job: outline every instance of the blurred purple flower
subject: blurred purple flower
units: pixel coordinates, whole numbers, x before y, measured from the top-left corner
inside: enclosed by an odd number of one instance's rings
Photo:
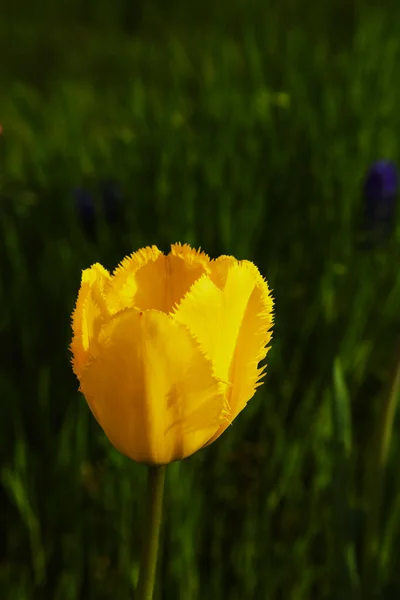
[[[371,165],[364,181],[364,221],[363,226],[366,239],[366,247],[370,248],[376,244],[388,238],[391,234],[394,228],[395,221],[396,203],[398,188],[398,173],[396,165],[392,162],[387,160],[379,160]]]
[[[123,210],[123,197],[118,183],[109,180],[101,182],[99,186],[99,194],[101,201],[100,206],[96,201],[92,193],[84,188],[75,188],[73,192],[77,212],[84,230],[88,237],[93,240],[97,239],[97,232],[98,212],[100,209],[103,213],[103,217],[106,223],[112,226],[122,222]]]

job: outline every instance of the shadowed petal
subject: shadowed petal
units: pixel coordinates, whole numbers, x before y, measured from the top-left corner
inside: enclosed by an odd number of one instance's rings
[[[224,398],[220,391],[218,382],[212,373],[212,366],[188,332],[168,315],[154,310],[143,312],[132,309],[120,313],[111,319],[102,329],[99,340],[101,351],[96,359],[91,362],[81,376],[81,389],[96,418],[111,442],[118,450],[135,461],[156,464],[162,464],[187,457],[198,450],[215,434],[223,420]]]
[[[240,262],[232,256],[222,255],[216,259],[215,259],[210,262],[210,271],[211,269],[210,278],[220,289],[224,288],[227,276],[229,269],[234,265],[236,265]]]
[[[171,251],[167,257],[168,261],[167,266],[168,273],[167,282],[167,289],[164,312],[170,312],[181,300],[188,291],[194,282],[200,278],[205,273],[209,273],[209,257],[204,253],[199,250],[192,249],[188,244],[182,244],[179,243],[171,245]]]
[[[122,309],[135,306],[141,310],[153,309],[168,313],[202,274],[207,271],[209,260],[205,254],[192,249],[186,245],[176,244],[171,247],[171,252],[166,256],[155,247],[145,248],[124,259],[114,272],[108,295],[111,310],[114,314]]]
[[[156,246],[141,249],[124,258],[114,271],[107,292],[107,300],[111,314],[115,314],[120,311],[135,306],[143,310],[150,308],[161,310],[162,301],[165,283],[165,257]]]

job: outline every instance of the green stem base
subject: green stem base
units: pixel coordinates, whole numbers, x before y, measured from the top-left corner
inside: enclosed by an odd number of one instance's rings
[[[166,465],[160,466],[150,466],[148,476],[147,503],[147,511],[144,529],[144,540],[141,558],[139,579],[135,596],[136,600],[152,600],[154,588],[159,541],[162,517],[163,494]]]

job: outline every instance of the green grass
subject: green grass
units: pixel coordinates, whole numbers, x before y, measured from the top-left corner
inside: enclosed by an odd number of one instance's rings
[[[70,318],[83,268],[97,261],[112,269],[124,254],[154,242],[166,251],[172,241],[190,242],[214,256],[225,253],[254,260],[273,288],[276,305],[276,325],[265,385],[219,441],[190,459],[168,467],[157,599],[294,600],[383,597],[396,598],[400,593],[398,545],[400,541],[399,421],[395,418],[383,485],[382,542],[369,573],[362,572],[364,539],[369,509],[362,492],[372,459],[370,443],[376,429],[398,337],[400,230],[386,246],[367,254],[356,250],[356,236],[363,174],[371,161],[382,156],[399,162],[400,88],[396,76],[400,55],[395,13],[382,14],[364,7],[346,19],[346,33],[338,40],[332,12],[301,15],[299,7],[290,12],[270,9],[262,21],[244,13],[229,34],[221,19],[215,26],[146,28],[136,37],[57,28],[39,40],[23,26],[14,30],[14,44],[4,38],[14,70],[0,66],[0,78],[8,92],[0,95],[0,120],[4,128],[1,162],[0,263],[1,397],[0,440],[0,595],[4,600],[132,598],[138,574],[146,468],[129,462],[112,449],[89,412],[69,365]],[[118,235],[105,229],[97,247],[83,238],[69,192],[71,185],[93,185],[100,173],[120,180],[128,204],[126,222]]]

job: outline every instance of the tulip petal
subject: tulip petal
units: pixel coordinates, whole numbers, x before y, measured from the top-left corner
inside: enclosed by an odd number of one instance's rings
[[[254,264],[243,260],[249,270],[253,272],[255,284],[243,317],[237,340],[235,356],[231,366],[230,379],[232,386],[228,389],[230,410],[230,419],[233,420],[245,407],[247,403],[253,396],[256,390],[261,384],[267,366],[259,367],[259,363],[266,358],[272,336],[273,314],[273,300],[268,285]],[[212,443],[228,428],[225,422],[217,433],[206,445]]]
[[[161,310],[165,285],[165,257],[156,246],[141,249],[124,258],[114,271],[107,293],[107,300],[111,314],[115,314],[119,311],[136,306],[142,310],[150,308]]]
[[[246,261],[239,262],[229,257],[224,257],[211,263],[213,281],[205,275],[193,285],[174,313],[174,320],[185,326],[196,339],[204,353],[213,363],[215,376],[227,383],[226,393],[229,407],[229,420],[232,421],[254,394],[260,375],[258,364],[266,355],[266,346],[271,337],[270,329],[272,324],[272,300],[266,283],[253,263]],[[225,422],[222,430],[227,427]]]
[[[209,277],[204,276],[194,284],[175,311],[174,316],[177,321],[188,328],[191,333],[198,341],[203,351],[213,363],[215,375],[223,381],[228,381],[230,367],[234,354],[241,322],[250,296],[254,287],[254,280],[250,272],[237,263],[229,268],[224,289],[220,290]]]
[[[193,249],[187,244],[182,244],[179,243],[171,245],[171,252],[167,255],[168,262],[167,266],[168,270],[167,295],[165,301],[164,312],[171,312],[189,290],[195,281],[196,281],[204,274],[209,272],[209,257],[203,252]]]
[[[164,313],[152,310],[141,312],[132,308],[118,314],[103,326],[99,339],[101,351],[80,376],[81,389],[96,418],[111,442],[119,451],[136,461],[154,464],[164,464],[189,456],[202,447],[218,430],[223,420],[224,397],[218,381],[213,374],[211,365],[187,330]]]
[[[238,260],[231,256],[223,255],[211,261],[210,266],[211,271],[210,276],[212,280],[221,290],[224,288],[228,273],[229,269],[233,266],[239,264]]]
[[[73,355],[72,364],[74,373],[79,376],[87,362],[96,352],[96,345],[101,326],[108,314],[107,307],[104,295],[104,291],[111,277],[108,271],[101,266],[98,262],[82,272],[81,285],[72,319],[73,337],[70,348]]]
[[[174,244],[171,248],[171,252],[166,256],[160,252],[156,246],[144,248],[124,259],[114,272],[108,295],[110,311],[114,314],[121,310],[134,306],[141,310],[155,309],[166,313],[170,312],[192,285],[203,273],[207,272],[209,260],[208,256],[201,252],[191,249],[188,245]]]

